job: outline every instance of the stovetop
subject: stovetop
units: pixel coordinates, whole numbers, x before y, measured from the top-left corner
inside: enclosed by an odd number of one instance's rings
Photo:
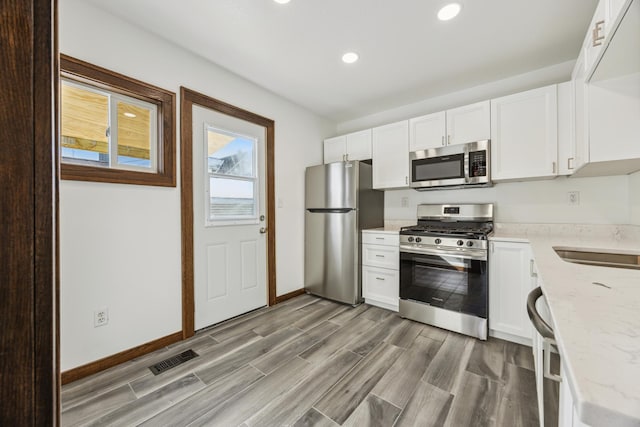
[[[493,222],[452,222],[427,220],[429,221],[419,221],[417,225],[402,227],[400,234],[406,235],[435,236],[440,236],[463,237],[473,239],[486,239],[486,237],[493,229]]]

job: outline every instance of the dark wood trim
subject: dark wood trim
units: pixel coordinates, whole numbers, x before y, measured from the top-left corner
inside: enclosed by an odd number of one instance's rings
[[[298,289],[298,290],[293,291],[283,295],[279,296],[276,297],[276,304],[278,304],[288,300],[304,294],[306,290],[302,289]]]
[[[75,80],[83,81],[95,86],[139,99],[143,101],[155,104],[158,108],[158,126],[161,145],[158,158],[158,171],[154,173],[141,172],[62,163],[61,168],[61,179],[70,180],[172,187],[176,187],[176,95],[172,92],[66,55],[60,55],[60,66],[62,75]]]
[[[63,385],[107,369],[162,348],[174,343],[181,341],[183,336],[183,332],[178,332],[146,343],[141,345],[118,353],[64,372],[61,375],[61,381]]]
[[[57,292],[56,223],[57,219],[56,114],[57,63],[56,18],[57,2],[53,0],[4,0],[1,7],[0,42],[2,53],[0,64],[0,90],[4,109],[0,107],[0,139],[3,143],[0,152],[0,235],[4,241],[0,244],[1,273],[0,300],[2,304],[0,311],[0,403],[0,425],[59,425],[57,351]]]
[[[274,153],[275,147],[275,124],[272,120],[181,86],[180,94],[181,98],[181,203],[182,245],[183,337],[187,338],[193,336],[195,332],[194,315],[195,308],[194,295],[194,260],[193,237],[193,177],[192,164],[193,160],[192,145],[192,110],[194,104],[240,119],[247,121],[266,128],[266,168],[267,230],[267,268],[268,304],[272,305],[276,304],[276,280],[275,193]]]

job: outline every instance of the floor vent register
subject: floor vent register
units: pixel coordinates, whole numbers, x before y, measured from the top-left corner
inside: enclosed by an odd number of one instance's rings
[[[149,368],[154,375],[158,375],[177,366],[194,358],[199,355],[190,349],[179,354],[164,360],[160,362],[149,367]]]

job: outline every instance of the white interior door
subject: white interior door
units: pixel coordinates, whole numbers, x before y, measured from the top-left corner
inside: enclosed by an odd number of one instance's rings
[[[266,261],[265,148],[265,128],[261,126],[208,109],[193,105],[193,116],[194,268],[195,330],[200,329],[263,306],[267,305]]]

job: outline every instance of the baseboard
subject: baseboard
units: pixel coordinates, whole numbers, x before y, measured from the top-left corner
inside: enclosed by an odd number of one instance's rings
[[[181,331],[138,346],[98,360],[76,368],[71,369],[61,373],[61,382],[63,385],[107,369],[138,357],[149,353],[179,341],[183,340],[183,333]]]
[[[305,293],[305,289],[299,289],[294,291],[293,291],[283,295],[279,296],[276,297],[276,304],[281,303],[292,298],[299,296]]]
[[[516,343],[519,344],[530,347],[532,347],[532,341],[530,338],[526,338],[499,331],[491,329],[489,329],[489,336]]]

